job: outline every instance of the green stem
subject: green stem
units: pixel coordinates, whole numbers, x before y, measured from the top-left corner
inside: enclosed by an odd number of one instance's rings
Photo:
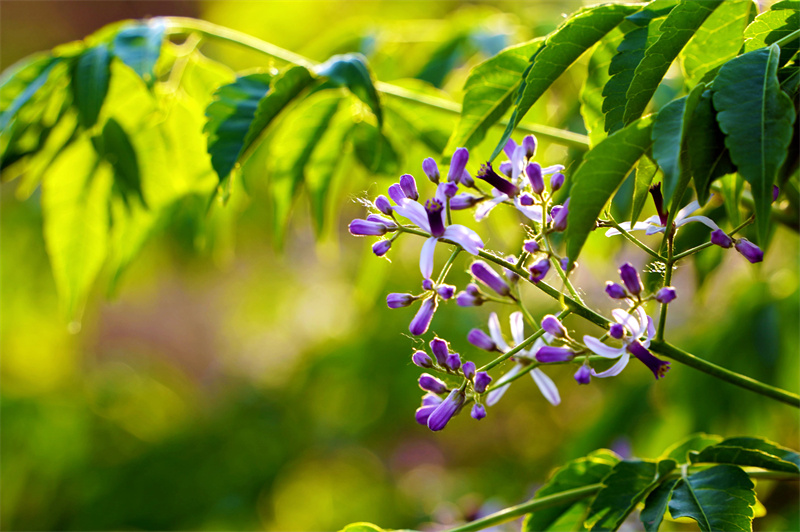
[[[561,267],[560,262],[556,258],[552,251],[552,248],[546,233],[543,240],[550,259],[551,266],[555,269],[562,281],[562,282],[569,292],[572,298],[583,305],[585,305],[584,301],[580,297],[564,271]]]
[[[679,260],[685,257],[696,253],[704,249],[713,245],[710,241],[680,253],[674,256],[673,259],[675,261]],[[741,229],[754,222],[756,216],[751,215],[747,220],[732,230],[728,235],[732,237],[741,230]]]
[[[668,250],[668,258],[665,265],[664,286],[670,286],[675,259],[673,258],[674,246],[674,232],[671,232],[668,238],[667,248]],[[664,340],[664,335],[668,309],[668,303],[661,303],[659,322],[656,337],[657,340]]]
[[[317,64],[308,58],[284,49],[242,32],[201,20],[185,17],[163,17],[168,35],[184,35],[196,32],[208,38],[235,44],[286,62],[301,65],[311,69]],[[383,94],[447,112],[460,115],[462,110],[460,105],[445,99],[418,93],[392,84],[376,81],[374,84],[376,89]],[[589,143],[587,136],[542,125],[520,124],[516,129],[522,132],[535,134],[559,144],[588,151]],[[508,120],[501,120],[495,124],[504,127],[508,125]]]
[[[436,284],[437,285],[441,284],[446,278],[456,258],[462,250],[462,246],[457,245],[456,246],[448,260],[442,269],[437,279]]]
[[[523,377],[537,367],[543,366],[539,362],[534,362],[524,368],[524,370],[510,378],[502,382],[499,382],[487,389],[485,393],[488,393],[495,389],[515,381]],[[608,359],[608,358],[597,355],[589,355],[591,356],[578,358],[568,361],[554,362],[550,362],[544,365],[545,366],[563,365],[580,363],[587,358],[589,362],[615,362]]]
[[[793,41],[800,37],[800,30],[795,30],[795,31],[774,42],[773,44],[777,44],[779,47],[783,47],[784,45]]]
[[[642,242],[636,238],[623,228],[613,219],[609,218],[608,223],[609,223],[622,234],[624,238],[625,238],[644,251],[656,259],[663,262],[664,261],[663,257]]]

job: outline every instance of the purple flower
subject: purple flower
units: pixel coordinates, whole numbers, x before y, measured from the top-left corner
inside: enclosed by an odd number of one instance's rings
[[[378,195],[374,202],[374,207],[384,214],[389,215],[392,211],[392,207],[387,197],[383,195]]]
[[[458,190],[458,184],[455,182],[449,182],[443,184],[444,195],[448,198],[453,198],[457,194]]]
[[[541,166],[537,163],[534,162],[527,165],[525,172],[531,184],[531,187],[534,193],[541,195],[544,190],[544,183]]]
[[[484,406],[480,404],[476,403],[473,407],[471,411],[471,417],[477,420],[480,420],[486,417],[486,411]]]
[[[449,353],[449,345],[447,341],[443,339],[436,337],[429,344],[432,351],[439,364],[443,366],[446,365],[446,360]]]
[[[670,368],[670,363],[666,361],[661,360],[656,357],[638,341],[634,340],[627,347],[629,352],[633,354],[652,371],[656,379],[663,377]]]
[[[550,267],[550,263],[548,259],[544,258],[537,262],[532,266],[529,269],[531,273],[530,277],[529,277],[532,282],[537,283],[541,281],[545,277],[548,272]]]
[[[726,249],[732,247],[733,241],[722,229],[717,229],[711,232],[711,243]]]
[[[467,340],[473,345],[481,349],[492,352],[496,350],[497,346],[490,336],[486,334],[483,330],[475,328],[468,333]]]
[[[570,261],[568,257],[563,257],[559,262],[561,269],[566,272],[568,271],[570,265]]]
[[[423,301],[417,313],[410,323],[409,330],[413,336],[419,336],[425,333],[430,325],[432,318],[437,306],[437,302],[435,297],[429,297]]]
[[[437,394],[443,393],[447,391],[448,389],[445,383],[439,379],[427,373],[423,373],[419,378],[418,382],[421,389]]]
[[[776,201],[780,193],[780,190],[778,186],[777,185],[773,185],[773,189],[772,200],[774,202]]]
[[[418,350],[412,354],[412,362],[416,365],[423,368],[429,368],[433,366],[433,361],[424,351]]]
[[[519,192],[519,188],[513,183],[497,174],[493,169],[490,163],[487,162],[482,165],[479,172],[476,177],[485,181],[504,195],[510,198],[516,196]]]
[[[423,398],[421,407],[416,410],[415,417],[417,422],[422,425],[427,425],[427,422],[430,415],[443,401],[439,396],[432,394],[426,394]]]
[[[627,297],[627,293],[623,287],[617,283],[607,281],[605,291],[610,298],[615,299],[623,299]]]
[[[451,353],[447,355],[445,365],[448,368],[456,372],[461,367],[462,363],[459,353]]]
[[[476,284],[471,283],[467,285],[465,290],[456,295],[456,299],[458,306],[466,307],[473,306],[481,306],[485,300]]]
[[[476,366],[474,362],[470,361],[465,361],[462,366],[462,371],[464,375],[468,380],[472,380],[476,373]]]
[[[400,177],[400,185],[404,193],[407,198],[416,201],[419,197],[417,186],[415,180],[410,174],[405,174]]]
[[[625,329],[623,325],[619,323],[613,323],[609,328],[609,335],[613,338],[617,339],[621,339],[625,334]]]
[[[438,166],[434,159],[430,157],[427,158],[422,161],[422,168],[424,172],[427,176],[434,184],[438,184],[440,180],[440,175],[439,171]]]
[[[507,296],[510,292],[510,288],[506,281],[483,261],[478,260],[472,263],[470,269],[474,277],[489,287],[501,296]]]
[[[436,289],[437,294],[444,300],[450,300],[454,295],[455,291],[455,287],[453,285],[441,284]]]
[[[580,384],[586,385],[590,383],[591,379],[591,369],[586,365],[582,365],[576,372],[574,375],[575,380]]]
[[[466,193],[462,193],[452,197],[450,200],[450,204],[451,210],[462,210],[470,208],[477,204],[481,199],[480,197],[476,196]]]
[[[476,373],[474,380],[474,391],[480,394],[484,393],[486,389],[491,382],[492,378],[486,371],[480,371]]]
[[[528,207],[534,205],[535,203],[533,196],[526,192],[523,193],[519,195],[519,203],[523,206]]]
[[[348,225],[349,232],[354,236],[383,236],[388,230],[387,226],[382,223],[375,222],[359,219],[355,219]]]
[[[619,269],[620,276],[625,286],[630,293],[634,294],[638,294],[643,290],[643,286],[637,270],[629,263],[624,263]]]
[[[519,281],[520,277],[517,273],[507,268],[503,267],[503,274],[507,281],[513,285]],[[506,261],[512,264],[517,264],[517,259],[514,255],[510,255],[506,257]]]
[[[556,211],[556,206],[552,209],[551,213],[553,221],[553,230],[560,232],[565,230],[567,225],[568,207],[570,199],[567,199],[561,207],[561,208]]]
[[[539,251],[540,247],[538,243],[534,240],[526,240],[524,243],[523,247],[524,251],[528,252],[529,253],[535,253]]]
[[[438,431],[444,429],[447,424],[454,415],[456,415],[463,405],[465,400],[464,392],[458,389],[453,389],[446,399],[431,413],[427,421],[428,428],[433,431]]]
[[[535,154],[537,145],[536,138],[532,135],[528,135],[523,138],[522,144],[522,148],[525,154],[525,157],[529,159],[533,158]]]
[[[659,302],[663,304],[667,304],[674,300],[677,297],[675,288],[670,286],[665,286],[658,291],[655,296],[655,299]]]
[[[704,216],[688,216],[692,213],[700,208],[698,201],[694,201],[682,209],[675,215],[674,224],[676,228],[691,222],[700,222],[707,226],[713,230],[718,229],[717,224],[709,218]],[[658,215],[654,215],[640,222],[636,222],[632,227],[630,222],[624,222],[618,225],[627,232],[645,230],[647,235],[665,232],[665,221]],[[615,228],[611,228],[604,234],[607,236],[612,236],[621,234],[621,232]]]
[[[563,174],[559,172],[552,174],[550,181],[551,191],[555,192],[561,188],[564,184],[565,178]]]
[[[499,170],[500,172],[508,177],[512,177],[513,166],[511,162],[509,161],[503,161],[499,166]]]
[[[372,245],[372,251],[376,256],[381,257],[385,255],[390,249],[392,244],[392,240],[381,240]]]
[[[394,230],[397,228],[397,224],[392,220],[384,216],[372,213],[368,215],[366,219],[368,222],[377,223],[384,225],[388,230]]]
[[[387,303],[388,307],[392,309],[410,306],[416,298],[412,294],[402,293],[391,293],[387,295]]]
[[[465,148],[461,147],[456,149],[451,159],[451,162],[448,174],[448,181],[453,182],[458,182],[461,178],[469,158],[469,151]]]
[[[427,291],[432,290],[433,290],[434,286],[434,282],[430,279],[424,279],[422,283],[422,288]]]
[[[543,363],[563,362],[571,360],[574,358],[575,354],[572,350],[565,347],[541,346],[536,352],[535,357],[538,362]]]
[[[740,238],[735,243],[735,249],[740,253],[751,263],[757,263],[763,261],[763,251],[757,246],[749,241],[745,238]]]
[[[395,203],[399,205],[404,199],[408,199],[400,184],[399,183],[395,183],[388,188],[388,192],[389,196]]]
[[[541,326],[546,332],[550,334],[555,338],[562,338],[566,336],[567,330],[563,326],[556,316],[549,314],[542,318],[541,322]]]

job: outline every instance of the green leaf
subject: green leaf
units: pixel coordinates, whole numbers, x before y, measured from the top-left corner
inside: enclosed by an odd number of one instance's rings
[[[625,179],[634,165],[651,146],[652,117],[647,116],[614,133],[602,141],[585,155],[583,161],[571,178],[573,184],[570,193],[570,203],[566,233],[567,255],[573,262],[577,259],[588,235],[595,227],[597,218],[608,201]]]
[[[207,108],[205,114],[208,119],[203,131],[208,133],[208,152],[211,156],[212,164],[220,181],[225,180],[239,159],[260,101],[268,92],[272,75],[268,73],[257,73],[240,77],[232,83],[220,87],[214,94],[214,100]]]
[[[659,174],[660,170],[654,161],[649,156],[645,155],[639,160],[636,170],[634,184],[634,189],[632,202],[631,225],[635,224],[641,214],[647,199],[650,186]],[[661,178],[663,179],[663,173]]]
[[[113,45],[113,54],[131,68],[150,86],[155,82],[154,68],[159,58],[165,29],[163,20],[156,18],[143,23],[135,23],[120,30],[114,38]]]
[[[88,49],[79,56],[74,66],[72,86],[75,104],[78,110],[80,122],[83,127],[88,129],[96,124],[101,109],[108,91],[110,75],[110,64],[112,57],[107,45],[99,45]]]
[[[602,449],[585,456],[568,462],[553,472],[546,483],[536,493],[533,500],[584,486],[598,483],[606,476],[619,461],[619,457],[611,451]],[[569,503],[539,510],[528,515],[523,522],[522,532],[530,532],[547,530],[565,513],[576,503]]]
[[[700,27],[680,54],[679,58],[686,83],[692,88],[706,73],[720,66],[737,55],[743,43],[745,29],[752,19],[753,15],[757,11],[757,7],[753,0],[728,0],[720,5],[706,20]]]
[[[384,529],[370,523],[362,522],[357,523],[353,523],[345,526],[340,532],[385,532]]]
[[[732,173],[727,174],[720,179],[721,189],[721,195],[723,199],[723,204],[727,215],[731,225],[738,226],[741,222],[741,217],[739,205],[744,189],[744,181],[739,173],[735,173],[735,168]]]
[[[691,119],[691,127],[688,132],[688,148],[690,165],[698,200],[702,206],[708,200],[710,187],[714,180],[735,171],[725,144],[725,137],[720,129],[716,119],[716,112],[713,107],[711,91],[705,90],[701,95]]]
[[[490,159],[494,160],[500,153],[516,127],[530,108],[561,74],[587,50],[618,25],[624,18],[640,9],[639,5],[611,4],[602,4],[595,6],[581,9],[566,20],[553,32],[549,34],[544,43],[536,52],[527,71],[523,74],[525,78],[519,90],[512,116],[506,129]]]
[[[114,118],[108,118],[102,132],[102,150],[101,154],[111,165],[114,170],[114,181],[126,203],[129,203],[129,197],[134,194],[139,198],[143,206],[147,206],[142,192],[140,172],[136,151],[123,127]]]
[[[752,528],[752,522],[756,500],[753,483],[741,468],[730,465],[720,465],[693,474],[679,481],[672,493],[672,497],[669,503],[669,509],[673,518],[688,517],[696,521],[702,531],[720,530],[749,532]]]
[[[385,94],[382,100],[383,108],[386,112],[387,128],[392,131],[400,131],[414,138],[419,141],[435,154],[440,154],[444,152],[449,138],[456,124],[453,114],[444,110],[419,104],[403,98],[398,98],[390,94]],[[450,98],[448,94],[418,80],[406,80],[393,80],[393,84],[420,94],[433,96],[446,101]]]
[[[800,1],[794,0],[786,0],[774,3],[769,10],[760,14],[755,19],[745,30],[744,52],[746,53],[770,45],[800,28]],[[796,54],[800,46],[800,42],[795,40],[784,47],[781,51],[779,65],[785,64]]]
[[[792,136],[792,126],[796,118],[794,106],[788,96],[780,90],[777,77],[779,47],[773,44],[768,48],[763,48],[742,55],[730,61],[722,67],[713,84],[713,101],[720,127],[726,136],[725,140],[731,159],[744,179],[750,183],[755,205],[756,223],[760,243],[765,244],[769,228],[769,216],[772,200],[772,192],[776,174],[786,156],[786,151]]]
[[[88,292],[106,257],[109,225],[109,197],[112,179],[110,166],[100,162],[90,142],[85,139],[66,148],[48,170],[43,180],[42,203],[45,242],[61,303],[69,319],[78,320]]]
[[[620,25],[612,31],[596,45],[588,64],[587,75],[580,93],[580,99],[581,105],[580,110],[590,141],[590,147],[594,146],[605,137],[602,88],[610,81],[611,77],[609,70],[612,60],[616,53],[617,49],[625,37]]]
[[[691,451],[698,451],[722,441],[722,437],[715,435],[711,435],[703,433],[697,433],[689,436],[682,440],[677,442],[669,447],[662,453],[661,458],[674,460],[679,464],[684,464],[689,463],[688,453]]]
[[[650,100],[674,59],[706,19],[723,0],[706,0],[702,2],[691,0],[683,0],[669,13],[660,27],[661,34],[655,42],[646,49],[643,59],[636,68],[626,95],[628,100],[625,106],[623,121],[626,125],[639,118],[645,110]]]
[[[335,86],[346,87],[356,96],[370,107],[378,122],[379,127],[382,126],[383,118],[379,97],[365,57],[360,54],[345,54],[343,55],[336,55],[316,67],[316,74],[323,77],[327,77]]]
[[[53,68],[60,60],[49,55],[35,58],[21,68],[17,74],[5,80],[0,88],[0,104],[3,110],[0,114],[0,130],[4,130],[22,107],[29,102],[36,92],[44,86],[48,79]]]
[[[760,450],[743,448],[743,447],[721,444],[706,448],[699,452],[694,452],[690,454],[690,460],[694,463],[724,463],[745,466],[752,466],[775,471],[782,471],[794,473],[800,473],[800,468],[795,464],[783,460],[766,452]]]
[[[591,503],[585,524],[595,531],[616,530],[640,501],[661,481],[666,474],[673,470],[676,464],[673,460],[665,460],[660,462],[640,461],[625,461],[618,463],[603,481],[603,486]]]
[[[644,526],[646,532],[657,532],[665,514],[672,491],[679,479],[665,481],[653,490],[647,497],[645,501],[644,508],[641,512],[640,516],[640,520]]]
[[[270,145],[273,153],[270,171],[270,190],[273,208],[273,228],[277,246],[281,245],[293,203],[304,180],[305,170],[312,154],[340,105],[343,97],[339,91],[321,91],[310,96],[299,104],[281,125]]]
[[[510,108],[514,96],[523,80],[522,74],[528,66],[532,56],[542,44],[544,39],[540,38],[507,48],[488,60],[475,66],[470,72],[463,89],[464,95],[461,113],[458,124],[452,133],[444,153],[451,154],[459,147],[472,148],[482,141],[486,133],[505,113]]]
[[[253,119],[245,137],[240,154],[240,158],[248,151],[278,114],[294,99],[314,82],[314,78],[312,74],[306,67],[293,65],[277,75],[271,80],[269,90],[259,102]]]
[[[387,175],[393,175],[397,173],[398,165],[398,155],[388,140],[375,125],[364,122],[359,122],[353,126],[350,137],[353,143],[357,159],[369,172]]]

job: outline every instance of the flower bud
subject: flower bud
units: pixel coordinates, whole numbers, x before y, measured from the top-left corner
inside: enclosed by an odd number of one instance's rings
[[[429,344],[432,351],[438,363],[443,366],[446,365],[446,360],[449,353],[449,347],[448,342],[440,338],[436,337]]]
[[[464,171],[469,158],[469,153],[467,149],[463,147],[460,147],[455,150],[451,159],[451,162],[448,174],[448,181],[453,182],[459,181]]]
[[[450,182],[446,183],[442,183],[438,186],[441,186],[443,190],[444,194],[447,198],[452,198],[457,194],[458,190],[458,186],[457,182]]]
[[[476,261],[471,264],[470,270],[474,277],[489,287],[501,296],[507,296],[510,292],[510,288],[506,281],[484,262],[482,261]]]
[[[553,229],[560,232],[565,230],[567,226],[568,208],[569,203],[571,199],[567,199],[561,207],[561,208],[556,211],[556,206],[551,211],[553,222]]]
[[[388,230],[393,230],[397,228],[397,224],[391,219],[384,216],[372,213],[368,215],[366,219],[368,222],[377,223],[384,225]]]
[[[466,187],[470,187],[470,188],[474,187],[474,181],[472,177],[469,172],[465,169],[461,174],[460,183]]]
[[[416,183],[413,177],[409,174],[403,174],[400,179],[400,185],[406,197],[416,201],[419,197]]]
[[[545,258],[539,261],[529,268],[531,273],[530,278],[531,282],[538,283],[545,277],[549,270],[550,266],[549,260]]]
[[[461,367],[462,363],[459,353],[451,353],[447,355],[445,365],[448,368],[456,372]]]
[[[726,249],[731,247],[733,245],[733,241],[723,230],[719,229],[715,229],[711,234],[711,243]]]
[[[504,267],[503,270],[503,274],[507,281],[512,284],[516,284],[519,280],[520,276],[515,272],[509,269]],[[513,264],[516,264],[517,260],[515,256],[511,255],[506,257],[506,261]]]
[[[533,196],[532,196],[526,192],[526,193],[521,194],[519,200],[520,200],[520,204],[524,206],[531,206],[534,204],[534,200]]]
[[[471,416],[473,419],[480,420],[486,417],[486,411],[484,406],[477,403],[473,405],[471,412]]]
[[[564,272],[568,272],[569,271],[570,261],[568,257],[563,257],[559,262],[561,268]]]
[[[447,387],[445,383],[439,379],[429,374],[425,373],[419,377],[418,383],[421,389],[437,394],[447,392]]]
[[[448,396],[430,415],[427,422],[428,428],[433,431],[438,431],[443,429],[454,415],[456,415],[463,405],[465,400],[465,395],[460,389],[454,389]]]
[[[412,362],[417,366],[424,368],[429,368],[433,366],[433,362],[429,355],[423,351],[417,349],[412,355]]]
[[[422,283],[422,288],[427,291],[431,290],[434,288],[434,284],[432,280],[430,279],[424,279]]]
[[[387,303],[388,307],[393,309],[397,308],[406,307],[412,304],[415,298],[412,294],[402,293],[391,293],[387,295]]]
[[[475,328],[470,331],[467,338],[471,344],[481,349],[488,351],[494,351],[498,348],[490,336],[486,334],[483,330]]]
[[[609,335],[613,338],[617,339],[621,339],[625,334],[625,329],[623,325],[619,323],[613,323],[609,329]]]
[[[543,346],[536,352],[535,357],[538,362],[543,363],[562,362],[572,360],[576,354],[573,351],[567,348],[563,347]]]
[[[444,300],[450,300],[454,295],[455,291],[455,287],[453,285],[441,284],[436,289],[437,294]]]
[[[395,183],[388,188],[388,192],[389,196],[395,203],[399,205],[402,201],[402,200],[406,199],[406,195],[403,189],[399,183]]]
[[[487,372],[483,371],[478,371],[474,379],[474,388],[475,392],[480,393],[484,393],[486,389],[491,382],[492,378]]]
[[[523,138],[522,144],[523,150],[524,148],[526,158],[531,159],[535,154],[537,144],[536,139],[534,135],[528,135]]]
[[[567,330],[563,326],[559,320],[554,315],[548,314],[542,318],[541,326],[545,331],[551,335],[556,338],[562,338],[566,336]]]
[[[662,288],[656,293],[655,298],[657,301],[663,304],[667,304],[674,300],[677,297],[675,287],[667,286]]]
[[[512,174],[513,168],[513,164],[509,161],[504,161],[498,167],[500,172],[506,176],[510,178]]]
[[[605,291],[610,298],[615,299],[623,299],[627,297],[627,293],[623,287],[617,283],[607,281]]]
[[[525,169],[526,174],[531,184],[532,189],[536,194],[541,195],[544,190],[544,184],[541,166],[537,163],[534,162],[527,165]]]
[[[477,204],[480,200],[480,198],[476,196],[466,193],[462,193],[452,197],[450,201],[450,206],[451,210],[462,210],[470,208]]]
[[[392,207],[387,197],[383,195],[380,195],[375,198],[374,204],[375,208],[384,214],[389,215],[392,211]]]
[[[430,325],[436,306],[435,297],[430,297],[423,301],[417,313],[409,325],[409,330],[413,336],[419,336],[425,333]]]
[[[456,299],[457,306],[464,307],[479,306],[483,304],[484,299],[478,295],[473,295],[466,291],[462,291],[457,294]]]
[[[476,366],[474,362],[470,361],[465,361],[462,366],[462,371],[464,375],[468,380],[472,380],[474,378],[476,371]]]
[[[776,201],[780,193],[780,190],[778,186],[777,185],[773,185],[773,189],[772,200],[774,202]]]
[[[437,395],[429,393],[422,398],[422,406],[416,410],[415,417],[417,422],[422,425],[427,425],[427,422],[430,415],[443,401],[443,399]]]
[[[422,161],[422,169],[429,179],[429,180],[435,184],[438,184],[440,180],[440,175],[439,171],[438,166],[434,159],[430,157],[427,158]]]
[[[550,183],[551,191],[554,192],[558,191],[564,184],[565,178],[563,174],[558,172],[551,176]]]
[[[629,263],[624,263],[619,269],[620,276],[628,291],[633,294],[638,294],[643,290],[643,286],[637,270]]]
[[[576,372],[574,375],[575,380],[580,384],[586,385],[590,383],[591,379],[591,372],[590,368],[586,365],[582,365]]]
[[[387,233],[388,228],[384,224],[360,219],[355,219],[348,225],[349,232],[354,236],[381,236]]]
[[[539,251],[540,247],[538,243],[534,240],[526,240],[524,243],[523,247],[524,251],[528,252],[529,253],[535,253]]]
[[[390,249],[392,244],[391,240],[381,240],[373,244],[372,248],[373,252],[376,256],[381,257],[385,255]]]
[[[751,263],[757,263],[763,261],[763,251],[757,246],[743,237],[735,242],[735,249],[740,253]]]

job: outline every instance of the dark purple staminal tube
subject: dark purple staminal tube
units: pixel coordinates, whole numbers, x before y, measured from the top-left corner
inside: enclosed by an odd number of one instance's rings
[[[519,188],[511,182],[497,174],[492,168],[490,163],[484,163],[476,177],[487,182],[502,193],[510,197],[516,196],[519,192]]]

